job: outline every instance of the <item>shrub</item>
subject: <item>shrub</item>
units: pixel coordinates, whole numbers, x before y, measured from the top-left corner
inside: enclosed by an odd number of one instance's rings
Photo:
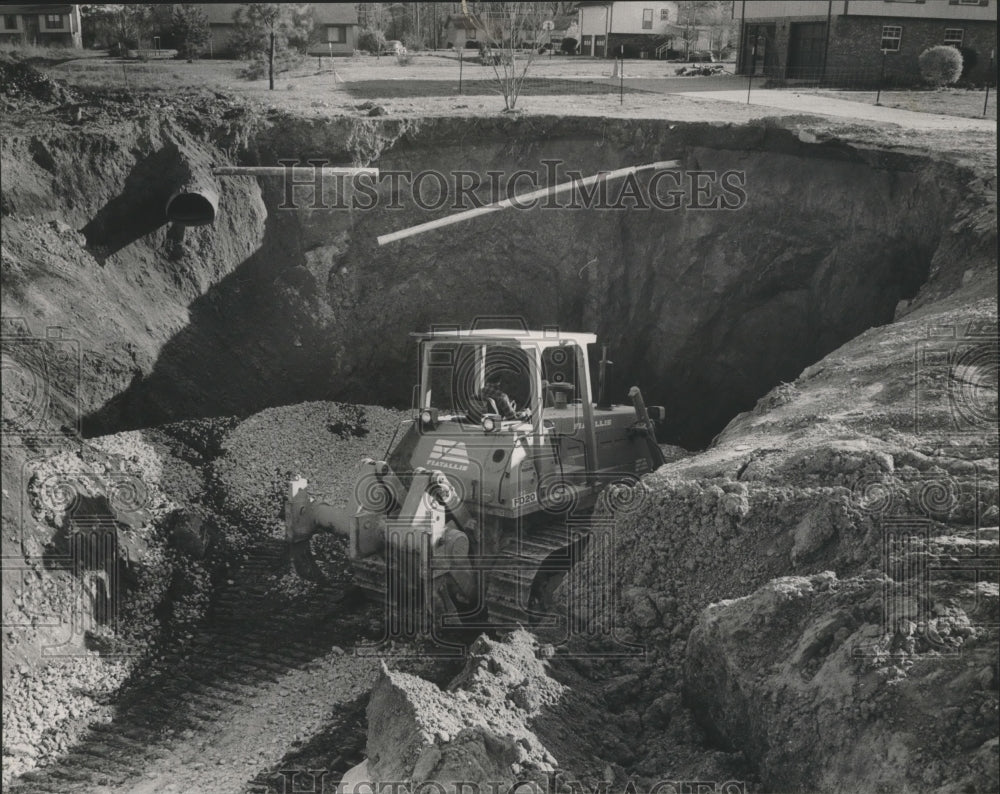
[[[241,71],[240,76],[249,80],[259,80],[267,77],[269,69],[267,56],[259,54],[249,60],[245,67]],[[289,71],[303,63],[303,57],[296,52],[282,51],[276,53],[274,67],[275,74]]]
[[[381,31],[366,28],[359,31],[357,45],[358,49],[367,51],[373,54],[380,52],[386,40],[383,32]]]
[[[933,86],[941,86],[953,84],[959,79],[962,73],[963,61],[962,56],[957,48],[947,45],[939,45],[926,49],[919,57],[919,66],[921,74],[925,82]]]
[[[570,37],[564,37],[561,43],[561,47],[562,51],[568,54],[575,54],[578,44],[577,39]]]

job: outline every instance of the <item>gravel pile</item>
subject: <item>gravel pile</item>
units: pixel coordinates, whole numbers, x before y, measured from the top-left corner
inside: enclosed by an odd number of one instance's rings
[[[220,496],[220,509],[260,528],[268,528],[277,536],[284,536],[281,512],[289,481],[296,477],[307,477],[311,493],[325,496],[340,505],[346,505],[359,476],[364,471],[363,460],[367,457],[383,458],[400,423],[409,417],[409,413],[375,406],[355,406],[329,402],[311,402],[265,410],[240,423],[222,443],[223,455],[213,463],[209,475],[213,488]]]
[[[136,660],[126,658],[115,660],[100,657],[97,653],[88,653],[68,658],[55,659],[38,666],[20,665],[4,683],[3,733],[4,737],[3,786],[7,786],[13,778],[64,753],[84,734],[91,723],[111,722],[115,709],[110,701],[134,668]]]

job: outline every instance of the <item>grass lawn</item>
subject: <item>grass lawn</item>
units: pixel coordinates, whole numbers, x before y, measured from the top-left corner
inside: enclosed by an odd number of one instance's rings
[[[882,91],[879,102],[882,106],[919,112],[973,118],[997,118],[996,90],[991,86],[985,117],[983,112],[986,95],[985,89],[970,89],[948,88],[939,89]],[[860,91],[795,88],[796,91],[875,105],[876,91]]]
[[[408,79],[400,77],[380,80],[355,80],[344,84],[344,88],[353,98],[364,99],[410,98],[438,96],[459,96],[458,80],[448,80]],[[616,83],[566,79],[538,78],[526,77],[520,92],[525,96],[599,94],[619,94],[619,87]],[[500,89],[495,81],[478,75],[475,79],[463,79],[461,95],[474,96],[499,95]],[[625,86],[622,93],[637,93],[636,89]]]

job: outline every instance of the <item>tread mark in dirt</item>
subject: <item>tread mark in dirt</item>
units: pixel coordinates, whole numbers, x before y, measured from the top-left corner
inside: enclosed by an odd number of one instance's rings
[[[373,607],[354,603],[342,610],[337,609],[345,591],[333,583],[321,587],[293,600],[272,598],[268,592],[268,577],[282,573],[287,564],[282,543],[276,540],[261,545],[235,575],[236,582],[218,594],[211,617],[187,646],[171,647],[155,665],[157,676],[146,666],[120,696],[112,723],[92,725],[82,740],[53,764],[22,775],[9,786],[12,792],[80,792],[132,790],[155,761],[169,758],[180,741],[200,738],[207,743],[214,742],[219,726],[238,708],[254,705],[255,692],[267,682],[278,682],[284,673],[305,667],[313,660],[325,656],[335,644],[351,646],[369,629]],[[302,768],[307,761],[314,769],[317,760],[333,759],[338,769],[330,767],[330,776],[344,772],[360,760],[364,752],[366,696],[341,704],[317,733],[296,749],[287,749],[280,765],[263,763],[232,772],[240,780],[235,790],[256,791],[281,790],[282,780],[276,770]],[[266,732],[266,724],[241,726],[249,735]]]

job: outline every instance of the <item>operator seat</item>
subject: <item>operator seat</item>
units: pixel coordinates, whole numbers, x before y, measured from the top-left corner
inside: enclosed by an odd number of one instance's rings
[[[473,397],[468,400],[469,406],[466,413],[466,417],[469,422],[476,424],[480,424],[485,415],[490,414],[499,415],[499,411],[495,401],[491,398],[481,398]]]

